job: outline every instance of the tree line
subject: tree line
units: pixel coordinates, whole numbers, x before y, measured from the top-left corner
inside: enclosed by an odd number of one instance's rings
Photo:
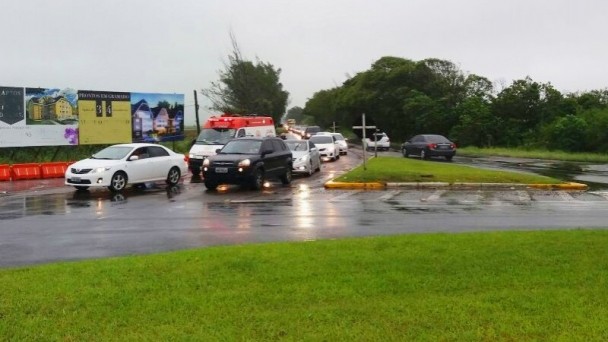
[[[289,110],[287,117],[329,128],[336,121],[342,128],[360,124],[359,118],[362,112],[395,141],[404,141],[415,134],[432,133],[444,135],[455,141],[461,146],[546,148],[550,150],[608,152],[608,90],[593,90],[580,93],[562,94],[549,83],[538,83],[528,77],[513,81],[511,85],[497,90],[486,77],[463,72],[452,62],[439,59],[428,59],[417,61],[396,57],[383,57],[373,63],[370,69],[347,79],[341,86],[316,92],[306,103],[304,108],[295,107]]]
[[[548,83],[537,82],[528,77],[514,81],[509,85],[495,85],[485,77],[463,72],[451,61],[432,58],[419,61],[389,56],[380,58],[367,70],[348,78],[341,86],[318,91],[307,101],[304,108],[292,107],[286,112],[289,94],[280,82],[281,69],[259,60],[254,63],[243,58],[235,39],[231,34],[233,49],[224,70],[219,72],[220,79],[201,91],[211,100],[211,110],[230,113],[271,115],[277,123],[284,117],[296,119],[298,123],[320,126],[328,130],[335,122],[343,130],[348,130],[353,126],[361,124],[361,114],[365,113],[368,120],[391,137],[392,141],[404,141],[416,134],[429,133],[445,135],[462,146],[493,147],[519,147],[569,151],[608,152],[608,89],[563,94]]]

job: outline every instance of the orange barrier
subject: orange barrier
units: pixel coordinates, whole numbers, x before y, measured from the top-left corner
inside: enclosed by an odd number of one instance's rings
[[[62,162],[50,162],[48,163],[42,163],[40,167],[41,167],[41,178],[60,178],[64,177],[66,169],[70,163]]]
[[[14,164],[11,166],[12,174],[12,180],[31,179],[37,179],[41,178],[41,169],[40,164],[36,163],[28,163],[26,164]]]
[[[2,164],[1,166],[0,164],[0,181],[10,181],[11,179],[11,169],[10,165],[6,164]]]

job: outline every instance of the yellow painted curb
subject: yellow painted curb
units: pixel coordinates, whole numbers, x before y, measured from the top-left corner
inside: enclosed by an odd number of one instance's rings
[[[588,187],[588,185],[580,183],[570,182],[569,183],[557,184],[528,184],[528,187],[539,189],[550,189],[571,190],[586,190]]]
[[[386,189],[386,183],[378,182],[355,183],[345,182],[339,182],[329,181],[324,184],[326,189]]]

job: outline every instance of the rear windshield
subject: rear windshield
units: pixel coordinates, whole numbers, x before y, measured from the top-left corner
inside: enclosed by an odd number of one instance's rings
[[[314,143],[317,144],[324,144],[333,143],[333,139],[332,136],[326,135],[313,135],[309,140]]]

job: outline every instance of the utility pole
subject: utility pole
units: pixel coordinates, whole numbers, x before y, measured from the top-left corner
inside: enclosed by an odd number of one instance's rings
[[[362,125],[360,126],[354,126],[351,128],[356,129],[362,129],[363,150],[363,167],[365,171],[366,169],[366,162],[367,156],[366,152],[367,148],[366,143],[366,129],[376,129],[376,126],[366,126],[365,115],[363,112],[362,117]]]
[[[194,90],[195,109],[196,124],[197,130],[197,137],[199,133],[200,135],[200,130],[199,113],[199,107],[197,97],[197,92],[198,91]]]

